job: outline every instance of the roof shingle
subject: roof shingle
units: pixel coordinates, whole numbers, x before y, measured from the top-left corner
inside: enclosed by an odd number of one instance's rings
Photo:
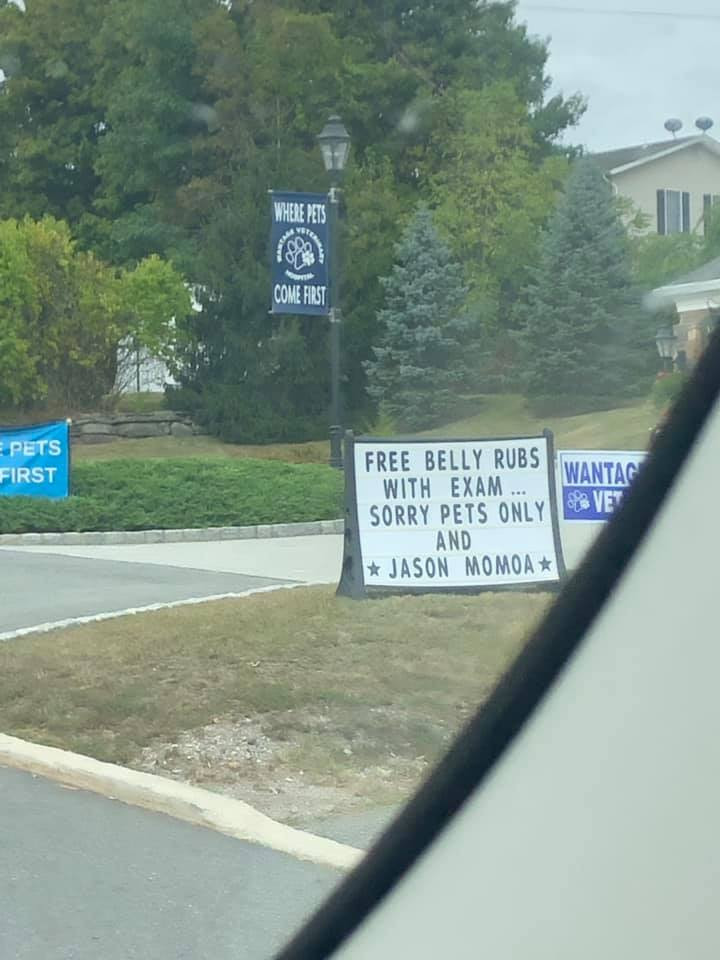
[[[609,151],[593,154],[593,158],[606,173],[618,167],[644,159],[649,159],[654,155],[688,142],[701,139],[695,135],[627,147]]]
[[[672,286],[683,284],[694,283],[716,280],[720,280],[720,257],[717,257],[698,268],[680,277],[673,279],[669,285]]]

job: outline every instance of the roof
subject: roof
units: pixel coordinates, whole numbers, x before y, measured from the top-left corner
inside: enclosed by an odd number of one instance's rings
[[[670,303],[675,303],[679,310],[683,303],[685,309],[706,309],[709,305],[709,298],[715,298],[720,290],[720,257],[717,257],[702,266],[690,272],[664,284],[649,292],[643,299],[644,304],[648,309],[653,310],[666,306]]]
[[[700,267],[686,274],[671,281],[670,286],[693,283],[699,283],[709,281],[720,280],[720,256],[719,256]]]
[[[716,152],[720,152],[720,143],[706,134],[699,134],[632,146],[604,152],[592,154],[593,158],[606,173],[614,173],[631,166],[639,165],[686,148],[695,144],[701,144]]]

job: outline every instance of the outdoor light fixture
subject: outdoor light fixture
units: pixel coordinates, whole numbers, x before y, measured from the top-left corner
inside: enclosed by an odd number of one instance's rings
[[[336,184],[346,165],[350,150],[350,136],[339,116],[331,115],[317,138],[326,171],[330,178],[329,203],[329,226],[330,240],[329,263],[330,291],[329,304],[331,385],[330,414],[330,465],[340,470],[343,466],[342,438],[343,434],[341,400],[341,343],[340,272],[338,238],[339,212],[341,192]]]
[[[350,150],[350,137],[339,116],[331,115],[317,139],[319,143],[326,171],[331,174],[341,173],[346,165]]]
[[[664,326],[658,329],[655,339],[656,344],[659,355],[663,360],[663,364],[666,369],[672,369],[672,364],[675,354],[675,349],[677,342],[677,338],[671,326]]]

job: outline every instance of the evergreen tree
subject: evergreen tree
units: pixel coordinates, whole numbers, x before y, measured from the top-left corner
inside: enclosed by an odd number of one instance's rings
[[[647,389],[655,367],[653,318],[641,309],[639,293],[633,282],[627,237],[611,189],[602,172],[591,159],[582,159],[573,166],[564,195],[551,219],[542,244],[539,266],[533,272],[518,308],[525,392],[537,410],[562,410],[577,410],[614,404]]]
[[[0,0],[0,66],[5,78],[0,80],[0,217],[41,217],[48,214],[75,223],[92,208],[99,182],[94,166],[104,121],[104,108],[94,100],[94,83],[100,64],[93,47],[93,39],[102,25],[105,7],[90,0],[33,0],[25,9],[10,0]]]
[[[385,306],[377,316],[383,332],[379,344],[373,348],[374,358],[365,364],[370,394],[399,429],[416,429],[430,426],[447,416],[456,401],[456,393],[467,376],[465,348],[470,332],[462,313],[467,293],[463,283],[461,266],[452,260],[449,249],[437,233],[430,210],[420,205],[408,224],[396,249],[396,262],[389,277],[381,281],[385,289]]]

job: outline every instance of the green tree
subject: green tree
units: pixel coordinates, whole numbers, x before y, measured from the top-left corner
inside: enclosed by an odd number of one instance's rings
[[[703,253],[706,260],[710,260],[720,256],[720,203],[714,203],[706,215],[704,222],[704,232]]]
[[[136,261],[154,252],[164,255],[181,245],[184,238],[175,214],[177,191],[191,180],[196,171],[194,143],[212,124],[212,112],[202,98],[202,78],[196,72],[197,49],[196,28],[217,6],[216,0],[115,0],[106,7],[103,26],[93,46],[102,65],[95,81],[95,97],[103,103],[105,127],[95,166],[101,186],[95,205],[97,214],[110,222],[104,254],[119,264]]]
[[[214,128],[195,141],[194,158],[201,171],[178,191],[176,213],[194,234],[192,260],[183,263],[206,292],[203,313],[195,322],[196,349],[188,352],[183,381],[189,392],[183,401],[209,413],[205,420],[227,437],[244,438],[242,423],[261,431],[263,417],[273,421],[272,435],[276,437],[281,410],[297,411],[298,433],[324,421],[328,402],[327,325],[317,321],[274,321],[268,318],[267,208],[257,200],[270,188],[325,189],[314,135],[337,102],[353,138],[352,164],[347,172],[344,237],[344,393],[350,420],[373,416],[364,367],[378,336],[378,313],[383,294],[378,278],[388,273],[399,232],[422,193],[431,197],[431,176],[451,163],[438,131],[446,129],[451,87],[479,89],[501,77],[514,85],[518,113],[524,116],[522,158],[530,169],[545,162],[551,138],[579,114],[578,101],[556,101],[542,121],[546,51],[513,22],[511,5],[477,5],[466,1],[435,4],[432,16],[407,4],[299,2],[221,8],[197,25],[197,73],[204,78],[203,94],[213,107]],[[520,230],[513,226],[504,243],[509,252]],[[528,185],[518,173],[516,204]],[[478,248],[461,253],[470,270]],[[550,176],[546,173],[535,191],[541,193]],[[534,211],[528,234],[542,217]],[[294,388],[287,375],[291,369],[299,378]],[[507,210],[499,211],[494,223],[498,226]],[[466,166],[469,172],[474,160],[468,152]],[[486,267],[490,273],[502,257]]]
[[[540,229],[545,225],[567,173],[567,160],[561,153],[551,154],[538,162],[531,123],[525,106],[519,99],[511,83],[491,85],[481,91],[460,90],[446,97],[444,118],[433,137],[442,162],[431,180],[431,193],[436,209],[436,220],[450,240],[454,252],[466,264],[466,276],[472,300],[483,308],[488,334],[496,320],[507,326],[511,308],[536,259]]]
[[[104,110],[94,97],[95,80],[100,66],[92,44],[104,17],[105,7],[91,0],[32,0],[24,10],[10,0],[0,0],[0,67],[7,77],[0,87],[0,218],[53,215],[75,224],[92,208],[98,185],[95,163],[103,130]]]
[[[176,371],[179,355],[187,341],[192,308],[190,290],[180,274],[172,264],[153,254],[142,261],[136,267],[121,274],[120,279],[120,295],[125,308],[124,335],[149,351],[152,355],[162,359],[172,371]]]
[[[120,273],[88,252],[77,249],[67,224],[47,216],[38,222],[30,219],[0,221],[0,402],[17,407],[47,404],[54,408],[76,409],[95,404],[114,387],[118,344],[128,338],[171,362],[183,333],[190,308],[190,295],[179,273],[169,264],[154,257],[140,263],[133,271]]]
[[[639,288],[646,292],[656,287],[661,286],[694,269],[711,257],[705,255],[705,247],[702,238],[694,234],[659,235],[650,233],[631,237],[630,248],[634,278]]]
[[[630,241],[634,276],[637,283],[644,292],[666,284],[702,266],[720,255],[720,205],[713,207],[704,220],[701,233],[683,233],[664,235],[644,232],[633,235]],[[644,222],[641,226],[647,228],[648,223]]]
[[[523,351],[525,392],[538,409],[542,409],[550,397],[557,408],[565,407],[568,411],[616,403],[646,390],[655,368],[653,319],[641,309],[638,291],[632,279],[627,237],[608,183],[594,161],[586,159],[576,162],[543,241],[539,264],[526,288],[517,314],[522,327],[519,338]]]
[[[46,216],[42,221],[0,221],[0,247],[4,251],[0,280],[4,292],[0,323],[3,329],[2,357],[7,366],[2,375],[2,401],[10,405],[26,407],[45,402],[70,408],[95,400],[111,386],[114,373],[114,348],[117,342],[120,305],[114,273],[88,253],[76,252],[67,225]]]
[[[467,354],[471,332],[462,314],[467,292],[462,279],[462,270],[435,229],[431,212],[422,205],[409,222],[396,249],[396,262],[389,277],[382,280],[386,296],[385,305],[379,314],[382,332],[379,342],[373,347],[374,358],[366,363],[370,393],[398,428],[417,429],[430,426],[442,420],[457,403],[457,393],[467,377]]]
[[[479,151],[478,164],[490,155],[452,105],[467,91],[478,93],[497,83],[513,87],[523,142],[516,152],[507,151],[506,176],[525,190],[525,165],[533,185],[531,225],[540,219],[535,203],[546,183],[531,177],[553,151],[553,139],[577,118],[581,105],[577,99],[545,98],[547,49],[514,20],[514,4],[451,0],[420,5],[404,0],[282,0],[270,3],[223,3],[213,0],[115,0],[101,6],[86,0],[33,0],[26,12],[0,0],[0,57],[9,75],[0,98],[0,215],[38,218],[48,212],[67,221],[80,247],[125,270],[153,254],[172,261],[200,292],[204,310],[187,325],[194,341],[183,350],[183,377],[188,399],[215,430],[238,439],[246,427],[261,437],[309,430],[325,420],[328,399],[327,324],[295,318],[280,322],[268,317],[267,205],[263,202],[267,189],[326,189],[314,135],[338,104],[354,140],[347,180],[344,388],[350,418],[372,417],[362,362],[371,356],[382,292],[378,279],[391,269],[393,246],[419,198],[435,203],[435,179],[451,161],[445,151],[445,135]],[[482,274],[490,289],[507,287],[509,256],[489,254],[489,240],[482,251]],[[521,233],[513,204],[508,200],[494,222],[509,224],[497,243],[510,249]],[[477,246],[461,255],[473,283],[480,274]],[[458,184],[441,184],[451,220]],[[501,128],[497,142],[511,142],[516,133]],[[471,184],[472,153],[468,153],[465,174]],[[457,127],[448,127],[448,116],[457,116]]]
[[[0,403],[4,406],[14,406],[42,398],[43,389],[32,344],[27,333],[36,324],[40,309],[39,294],[35,284],[30,256],[19,225],[16,221],[0,221]]]

